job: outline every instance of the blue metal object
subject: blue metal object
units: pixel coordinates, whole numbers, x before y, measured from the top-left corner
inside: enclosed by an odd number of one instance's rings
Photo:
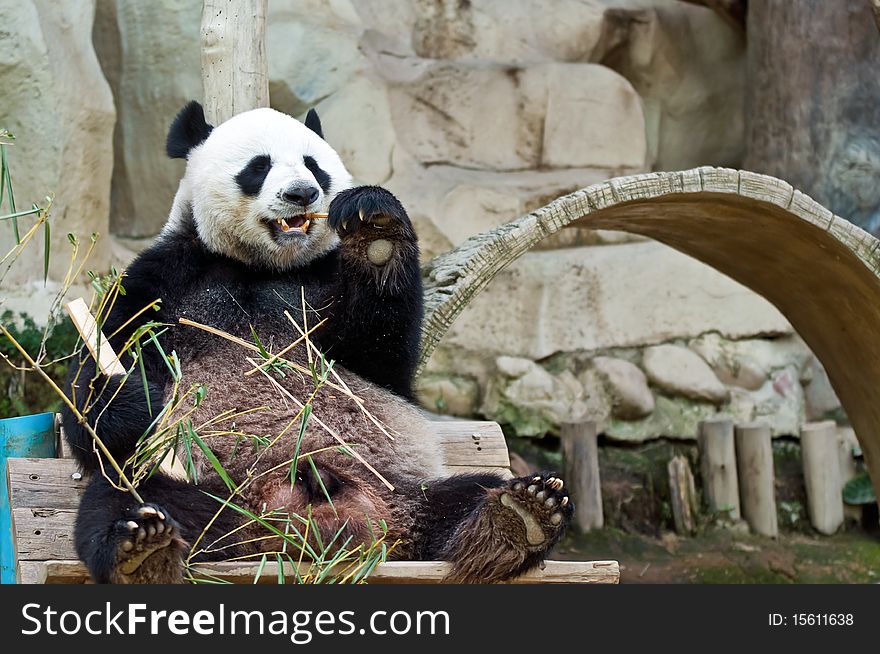
[[[35,457],[50,458],[56,455],[56,439],[53,412],[12,418],[0,419],[0,583],[5,584],[16,583],[11,515],[7,479],[7,459],[13,457]]]

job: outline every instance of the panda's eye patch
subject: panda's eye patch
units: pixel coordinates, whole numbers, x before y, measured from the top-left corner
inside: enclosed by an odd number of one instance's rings
[[[321,168],[314,158],[310,156],[304,156],[303,159],[304,164],[314,177],[316,181],[326,195],[329,191],[331,180],[329,174]]]
[[[271,158],[267,155],[257,155],[250,160],[240,172],[236,175],[235,180],[243,194],[252,196],[259,194],[266,177],[272,165]]]
[[[271,166],[271,159],[267,156],[260,156],[254,158],[250,163],[252,170],[256,172],[264,172],[268,171]]]

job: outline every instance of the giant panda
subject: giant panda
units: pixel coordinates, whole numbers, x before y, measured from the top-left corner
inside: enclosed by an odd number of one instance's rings
[[[121,293],[101,327],[117,351],[147,319],[164,324],[159,337],[163,353],[173,353],[183,375],[177,389],[202,385],[206,391],[190,419],[196,425],[234,409],[239,413],[213,424],[209,448],[236,484],[254,472],[256,477],[234,501],[254,514],[310,515],[323,542],[367,543],[381,525],[397,559],[450,561],[449,582],[499,582],[538,566],[569,524],[573,506],[561,479],[546,472],[509,480],[490,473],[450,475],[431,424],[411,402],[423,309],[417,238],[406,211],[389,191],[376,186],[355,186],[336,151],[324,139],[319,118],[312,109],[304,123],[266,107],[242,113],[213,128],[207,123],[201,106],[193,101],[175,117],[166,142],[169,157],[186,159],[186,169],[161,235],[127,268]],[[196,541],[202,542],[194,561],[256,557],[278,549],[278,539],[251,533],[254,527],[242,512],[218,509],[229,491],[214,465],[195,447],[190,482],[158,472],[140,482],[138,490],[146,503],[138,504],[99,457],[88,430],[67,410],[64,425],[67,439],[90,480],[81,502],[75,528],[76,549],[96,583],[178,583],[185,580],[185,561]],[[140,351],[145,374],[104,377],[84,350],[71,367],[66,391],[117,461],[129,461],[139,439],[155,425],[157,408],[170,401],[173,374],[156,347],[147,342]],[[227,338],[179,323],[182,317],[244,340],[278,351],[301,336],[293,324],[316,326],[310,339],[376,422],[340,387],[323,386],[311,401],[313,412],[298,445],[300,453],[321,451],[290,470],[300,427],[290,423],[316,386],[310,377],[295,371],[250,375],[254,353]],[[241,436],[284,435],[272,448],[241,447]],[[305,345],[285,355],[308,366]],[[159,299],[158,312],[140,310]],[[139,370],[126,354],[122,363]],[[309,217],[326,211],[327,219]]]

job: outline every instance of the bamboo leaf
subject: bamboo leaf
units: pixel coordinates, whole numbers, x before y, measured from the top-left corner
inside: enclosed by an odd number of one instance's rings
[[[224,482],[230,491],[235,491],[236,485],[233,481],[208,445],[202,440],[193,428],[190,420],[187,420],[186,427],[188,434],[202,451],[214,469]]]
[[[333,510],[335,514],[338,518],[338,514],[321,477],[312,457],[307,455],[307,459],[316,480],[317,480],[320,487],[325,498]]]
[[[135,341],[135,353],[140,371],[142,384],[143,384],[146,400],[149,415],[152,417],[153,414],[152,409],[148,382],[147,380],[145,366],[142,354],[142,347],[139,341]]]
[[[296,473],[300,449],[311,414],[312,410],[311,404],[306,404],[303,408],[303,410],[298,435],[291,463],[290,472],[291,484],[291,488],[294,486],[296,478]]]
[[[49,263],[51,242],[50,235],[50,224],[47,217],[44,223],[44,286],[47,281],[49,269]]]
[[[262,556],[256,572],[253,583],[255,585],[257,584],[262,574],[264,569],[267,562],[267,555],[263,554]]]

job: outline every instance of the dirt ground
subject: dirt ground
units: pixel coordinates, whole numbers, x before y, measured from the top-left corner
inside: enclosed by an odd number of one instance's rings
[[[658,538],[606,529],[584,535],[568,536],[558,547],[552,558],[574,560],[616,559],[621,564],[621,583],[880,583],[880,539],[859,530],[848,531],[831,537],[822,537],[799,534],[783,534],[776,540],[714,527],[692,538],[681,538],[672,533],[664,533]]]

